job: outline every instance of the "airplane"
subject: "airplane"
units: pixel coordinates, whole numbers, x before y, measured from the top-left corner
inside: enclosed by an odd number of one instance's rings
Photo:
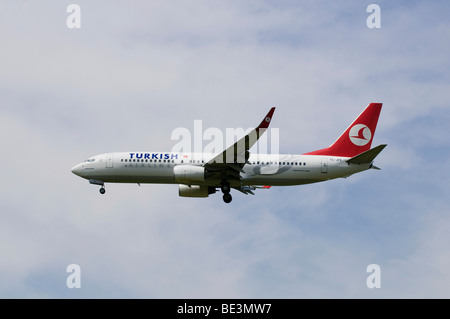
[[[268,189],[273,186],[289,186],[307,184],[342,178],[370,169],[380,169],[372,164],[374,159],[388,144],[382,144],[370,149],[383,103],[370,103],[363,111],[331,146],[299,155],[291,154],[250,154],[249,150],[267,130],[274,114],[275,108],[273,106],[257,127],[221,153],[217,154],[173,152],[119,152],[96,155],[71,168],[72,173],[86,179],[92,184],[101,186],[100,193],[105,195],[105,183],[147,183],[178,184],[180,197],[207,197],[220,189],[223,194],[223,202],[228,203],[232,202],[231,189],[254,195],[255,189]]]

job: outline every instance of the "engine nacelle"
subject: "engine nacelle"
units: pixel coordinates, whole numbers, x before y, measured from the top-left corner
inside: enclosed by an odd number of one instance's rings
[[[179,187],[179,196],[184,197],[208,197],[210,193],[211,194],[216,192],[215,187],[202,186],[198,185],[194,185],[188,186],[189,185],[180,184]]]
[[[178,165],[173,168],[173,169],[175,180],[176,182],[190,184],[193,182],[200,182],[205,181],[205,168],[201,166],[187,165]]]

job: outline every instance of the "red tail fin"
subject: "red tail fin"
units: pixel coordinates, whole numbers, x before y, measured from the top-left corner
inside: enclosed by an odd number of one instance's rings
[[[370,149],[375,132],[382,105],[382,103],[371,103],[357,118],[347,129],[330,147],[323,149],[307,153],[304,155],[324,155],[333,156],[352,157],[357,155]]]

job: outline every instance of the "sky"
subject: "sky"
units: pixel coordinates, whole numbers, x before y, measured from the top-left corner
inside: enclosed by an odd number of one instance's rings
[[[450,69],[450,3],[446,1],[196,1],[93,1],[7,0],[0,3],[0,37],[2,44],[0,64],[0,167],[0,298],[450,298],[450,207],[448,200],[449,173]],[[225,205],[219,193],[203,199],[178,197],[177,185],[106,184],[107,194],[100,195],[97,187],[72,174],[70,168],[92,155],[118,151],[169,151],[175,145],[170,132],[179,127],[193,129],[195,120],[202,120],[203,128],[247,128],[256,126],[272,106],[277,106],[271,125],[279,129],[281,153],[300,154],[329,146],[370,102],[384,103],[372,145],[389,144],[374,162],[383,170],[371,170],[346,178],[316,184],[259,190],[255,196],[233,193],[233,202]],[[367,28],[367,6],[373,2],[380,6],[381,28]],[[81,28],[67,28],[67,8],[72,2],[80,5]],[[366,285],[368,264],[380,265],[381,288],[370,288]],[[81,288],[67,288],[67,265],[80,265]]]

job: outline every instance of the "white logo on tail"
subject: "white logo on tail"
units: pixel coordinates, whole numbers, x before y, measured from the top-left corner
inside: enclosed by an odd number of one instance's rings
[[[349,133],[349,137],[352,143],[358,146],[363,146],[369,143],[371,139],[372,135],[371,131],[366,125],[362,124],[356,124],[350,129]]]

